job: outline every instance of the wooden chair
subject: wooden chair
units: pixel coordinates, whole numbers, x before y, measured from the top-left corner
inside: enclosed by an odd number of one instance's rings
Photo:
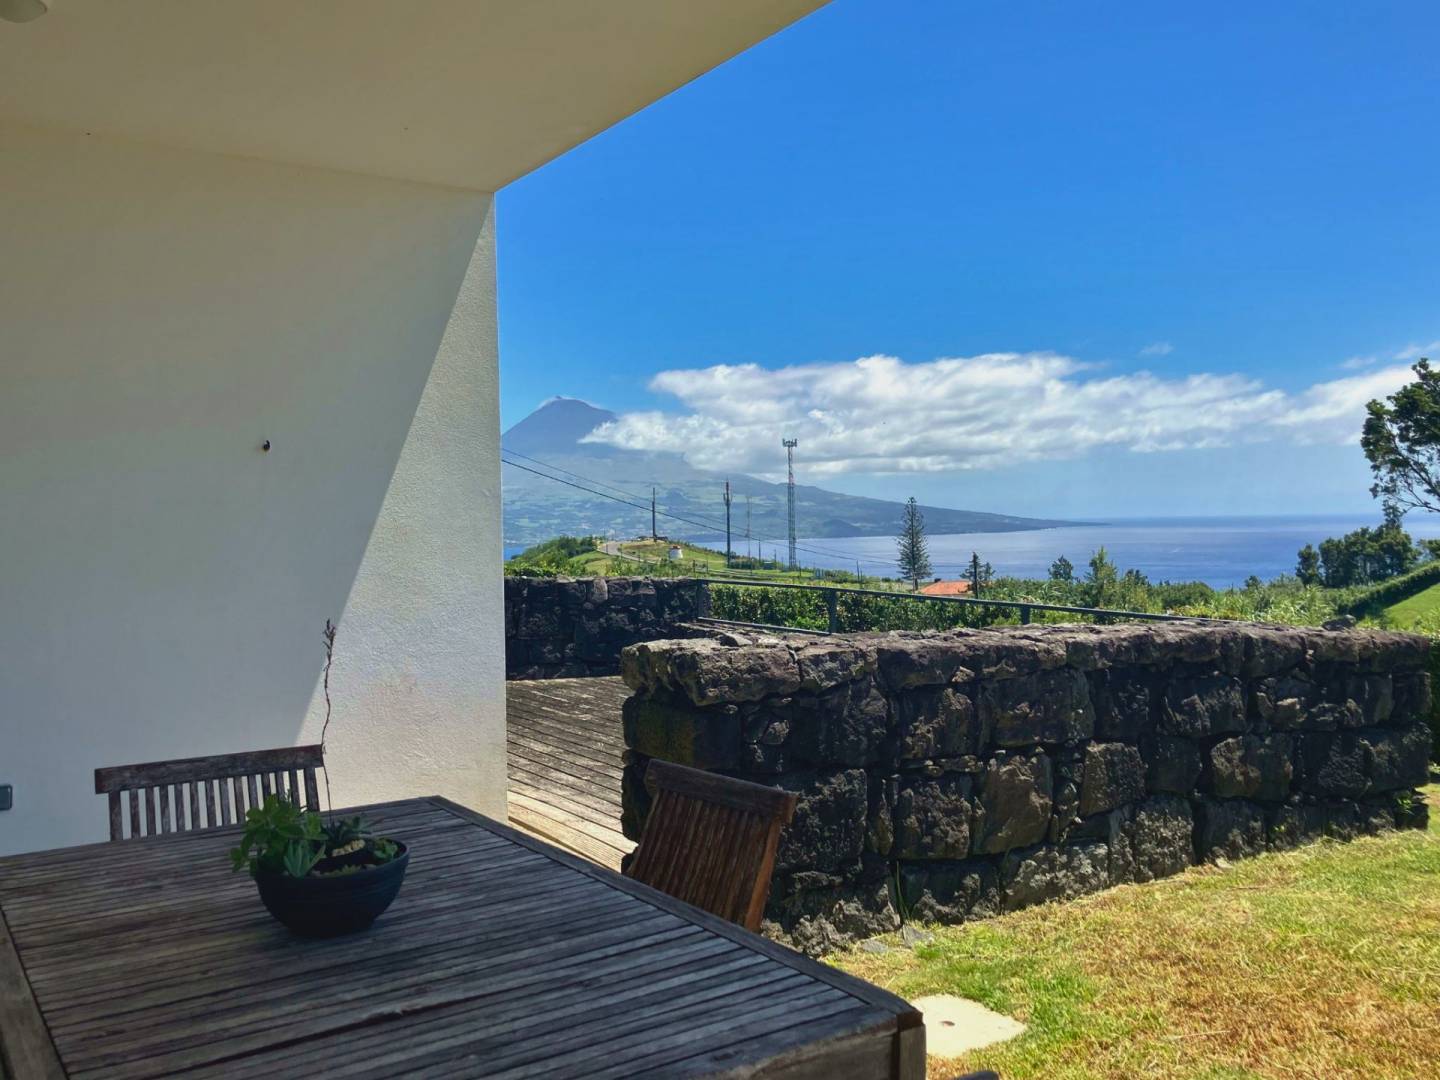
[[[319,811],[316,769],[324,766],[322,746],[310,745],[95,769],[95,792],[108,796],[111,841],[166,833],[218,827],[242,822],[248,808],[262,805],[266,796],[276,794],[300,804],[302,776],[304,807]],[[124,828],[127,816],[122,812],[122,796],[128,796],[128,837]]]
[[[786,791],[656,760],[647,767],[646,782],[655,794],[638,847],[625,870],[626,875],[713,914],[757,931],[769,892],[780,832],[794,814],[797,796]]]

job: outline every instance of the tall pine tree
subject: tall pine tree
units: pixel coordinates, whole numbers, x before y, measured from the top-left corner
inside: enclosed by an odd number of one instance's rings
[[[910,581],[913,589],[918,591],[919,580],[932,576],[932,569],[928,554],[924,518],[913,495],[906,501],[901,532],[897,538],[897,562],[901,578]]]

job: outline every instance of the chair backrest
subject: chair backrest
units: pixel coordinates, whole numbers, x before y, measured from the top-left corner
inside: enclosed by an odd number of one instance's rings
[[[311,810],[320,810],[315,769],[323,766],[323,750],[319,744],[95,769],[95,792],[108,795],[110,840],[217,827],[242,822],[247,808],[261,806],[266,796],[276,794]]]
[[[706,911],[752,930],[758,929],[768,896],[781,829],[793,818],[797,796],[786,791],[656,760],[648,766],[646,781],[655,794],[638,847],[625,871],[627,875]]]

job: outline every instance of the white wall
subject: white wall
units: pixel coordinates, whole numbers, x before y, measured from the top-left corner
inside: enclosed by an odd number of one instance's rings
[[[0,854],[104,838],[106,813],[91,780],[95,766],[281,745],[315,738],[324,620],[340,621],[329,754],[336,804],[430,792],[446,793],[491,814],[504,814],[503,676],[493,243],[489,195],[0,125],[0,782],[15,784],[15,809],[0,814]]]

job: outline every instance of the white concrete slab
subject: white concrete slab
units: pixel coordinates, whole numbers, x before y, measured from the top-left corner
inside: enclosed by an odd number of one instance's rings
[[[1026,1030],[1025,1024],[988,1009],[978,1002],[950,995],[933,995],[915,999],[911,1002],[924,1013],[927,1055],[947,1058],[957,1057],[977,1049],[1014,1038]]]

